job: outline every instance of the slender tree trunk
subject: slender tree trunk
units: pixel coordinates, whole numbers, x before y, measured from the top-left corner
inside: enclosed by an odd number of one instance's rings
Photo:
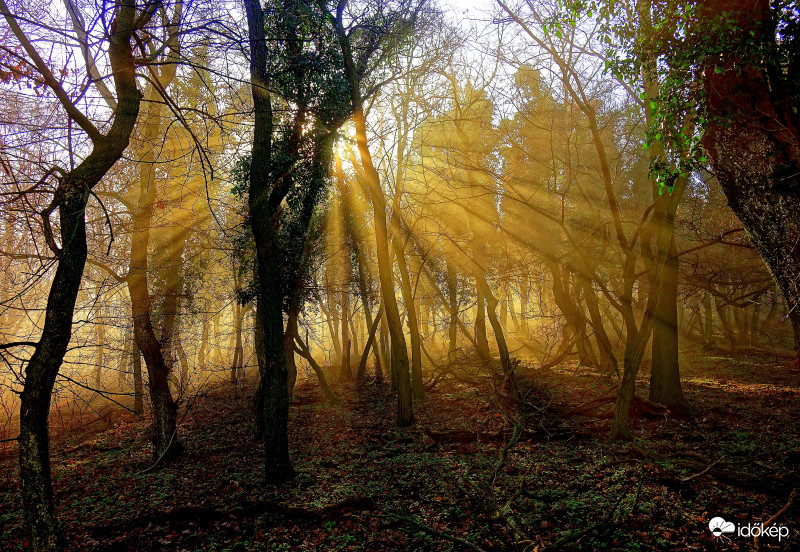
[[[105,351],[106,331],[105,322],[102,315],[102,308],[98,312],[96,332],[98,342],[95,371],[95,387],[98,391],[101,390],[102,382],[102,374],[105,363]]]
[[[143,382],[141,360],[141,353],[134,340],[132,347],[132,364],[134,391],[134,402],[133,409],[136,414],[140,416],[144,414],[143,389]]]
[[[476,297],[476,304],[475,333],[475,337],[477,344],[477,352],[479,357],[485,361],[491,357],[490,353],[486,328],[486,311],[485,298],[483,294],[482,287],[477,281],[484,276],[476,274],[475,277],[477,290]]]
[[[376,348],[377,346],[375,338],[377,328],[382,316],[382,306],[378,312],[370,328],[365,348],[361,356],[357,373],[356,381],[360,382],[364,381],[370,348]]]
[[[761,303],[760,304],[761,298],[760,296],[756,298],[755,302],[752,306],[752,314],[750,320],[750,347],[758,347],[758,335],[760,331],[759,323]]]
[[[263,367],[261,371],[260,388],[263,405],[264,467],[266,483],[281,483],[296,476],[289,455],[288,422],[289,411],[288,370],[284,340],[283,311],[283,280],[280,265],[275,261],[281,257],[269,200],[272,182],[271,169],[273,118],[271,98],[267,88],[267,54],[264,15],[261,5],[257,0],[244,0],[249,34],[251,87],[254,109],[254,129],[248,203],[250,221],[256,248],[256,263],[259,286],[257,312],[262,330]]]
[[[188,382],[189,368],[189,364],[187,356],[183,348],[181,338],[179,333],[177,333],[174,338],[175,349],[181,368],[178,390],[179,396],[183,395],[185,393]]]
[[[455,361],[456,350],[456,343],[458,324],[458,309],[457,286],[457,279],[455,270],[451,263],[447,261],[447,279],[448,301],[449,320],[448,331],[448,359],[451,364]]]
[[[232,360],[230,377],[231,383],[236,384],[240,377],[243,369],[243,361],[244,353],[242,339],[242,332],[244,317],[244,309],[236,296],[234,304],[234,335],[235,341],[233,362]],[[237,296],[241,286],[241,278],[236,270],[234,274],[234,280]]]
[[[713,316],[711,298],[710,292],[706,290],[704,294],[703,302],[704,314],[704,320],[703,335],[705,344],[709,346],[713,344]]]
[[[407,264],[404,256],[404,252],[400,240],[400,235],[393,240],[396,257],[401,278],[401,290],[407,313],[407,325],[410,334],[412,355],[411,362],[412,370],[411,375],[413,399],[422,400],[425,395],[422,376],[421,355],[421,341],[419,331],[418,311],[416,307]],[[395,226],[399,226],[398,222]]]
[[[479,282],[479,285],[483,295],[487,301],[487,314],[494,333],[495,338],[498,348],[503,376],[503,380],[502,384],[504,389],[510,392],[512,397],[517,401],[521,400],[520,392],[507,346],[503,329],[497,316],[496,311],[498,302],[492,293],[486,280],[482,278]]]
[[[350,334],[349,315],[350,306],[349,297],[349,276],[350,274],[349,251],[345,251],[345,266],[344,270],[345,278],[341,295],[341,321],[342,353],[339,380],[343,382],[352,382],[353,378],[351,363],[351,350],[352,346]]]
[[[180,452],[182,447],[176,436],[176,423],[177,407],[169,388],[170,367],[163,353],[162,345],[156,336],[151,317],[152,307],[148,284],[148,248],[151,223],[156,194],[155,181],[155,150],[157,146],[160,126],[159,106],[156,102],[157,93],[153,87],[147,95],[151,102],[144,125],[144,145],[148,148],[139,161],[139,198],[133,212],[133,233],[131,243],[131,255],[127,282],[131,301],[135,341],[144,358],[148,373],[149,392],[153,410],[152,439],[154,460],[165,459]]]
[[[315,360],[308,347],[307,343],[302,340],[298,334],[294,334],[294,338],[297,345],[293,350],[296,352],[309,363],[317,376],[320,386],[328,401],[332,403],[337,403],[340,401],[333,392],[328,384],[324,371]]]
[[[588,279],[584,277],[580,278],[585,299],[590,315],[591,322],[594,332],[596,341],[602,354],[600,365],[602,371],[608,373],[612,372],[619,376],[619,372],[617,360],[613,352],[613,348],[606,332],[603,319],[600,313],[597,296]]]
[[[134,62],[131,47],[136,11],[135,4],[120,4],[114,13],[108,51],[117,95],[117,104],[112,125],[107,134],[93,137],[93,150],[77,167],[60,178],[53,202],[59,212],[61,248],[45,309],[43,333],[25,368],[25,382],[21,393],[19,441],[20,474],[23,509],[32,547],[35,552],[57,552],[62,549],[63,539],[55,513],[50,466],[48,422],[53,387],[71,338],[73,315],[87,256],[85,211],[90,191],[119,159],[126,148],[138,114],[141,95],[136,86]],[[14,17],[6,16],[7,23],[17,37],[25,37]]]
[[[288,374],[287,385],[288,394],[291,398],[297,379],[297,367],[295,359],[294,337],[299,334],[298,327],[299,308],[296,290],[291,300],[289,311],[287,317],[286,329],[284,337],[285,350],[287,359]]]
[[[401,427],[414,424],[413,401],[408,353],[395,294],[393,272],[389,249],[389,239],[386,215],[386,199],[368,147],[367,135],[360,76],[355,61],[349,36],[340,15],[335,22],[342,53],[345,75],[349,82],[353,119],[355,126],[357,147],[363,168],[366,182],[373,208],[373,225],[375,236],[380,285],[387,324],[391,342],[391,360],[393,372],[397,374],[397,425]]]

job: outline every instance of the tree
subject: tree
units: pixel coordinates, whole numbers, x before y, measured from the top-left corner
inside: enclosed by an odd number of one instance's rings
[[[350,114],[349,106],[344,100],[345,87],[338,72],[338,52],[332,46],[332,34],[319,7],[309,2],[297,1],[268,4],[268,20],[258,0],[245,0],[250,50],[250,73],[254,112],[253,146],[248,171],[248,217],[255,244],[257,275],[257,316],[262,329],[260,348],[263,355],[260,381],[256,396],[257,427],[263,428],[265,459],[265,480],[270,483],[282,482],[294,476],[288,449],[288,372],[283,314],[289,301],[313,213],[325,189],[336,132]],[[286,113],[275,112],[273,94],[284,102]],[[267,42],[268,31],[272,41]]]
[[[157,194],[157,164],[162,146],[165,105],[160,101],[176,75],[180,54],[179,39],[163,41],[167,46],[164,53],[158,57],[159,65],[150,69],[150,83],[145,93],[147,106],[141,126],[141,139],[138,158],[139,188],[135,203],[132,207],[132,230],[130,262],[127,280],[130,297],[136,347],[144,357],[148,375],[149,391],[153,412],[152,455],[155,462],[179,454],[182,449],[182,445],[176,434],[177,405],[169,388],[169,378],[172,367],[169,357],[164,351],[165,339],[157,337],[153,319],[153,302],[148,283],[148,250]],[[173,32],[180,27],[183,3],[177,2],[165,32]],[[149,49],[155,50],[155,46],[148,40]],[[180,274],[180,268],[171,272]]]
[[[387,204],[380,177],[373,161],[368,142],[364,103],[380,86],[379,82],[369,86],[370,78],[375,79],[382,63],[392,56],[413,30],[421,5],[409,0],[400,1],[395,4],[378,2],[373,5],[368,2],[362,5],[344,0],[337,3],[333,10],[325,6],[325,15],[333,24],[341,52],[342,67],[348,87],[358,150],[366,184],[373,207],[373,219],[381,294],[391,342],[392,373],[397,376],[397,426],[408,426],[414,423],[409,359],[396,296],[389,246],[389,234],[387,222]]]
[[[133,53],[134,34],[153,17],[153,6],[141,12],[134,1],[122,0],[115,2],[114,15],[103,35],[116,96],[111,115],[113,122],[105,133],[100,131],[97,123],[78,107],[77,98],[81,88],[65,88],[21,26],[24,16],[10,11],[4,0],[0,0],[0,10],[24,53],[24,62],[57,99],[68,116],[90,140],[90,150],[77,166],[67,169],[54,164],[41,180],[57,179],[51,203],[42,214],[47,244],[58,259],[47,302],[43,331],[25,368],[25,382],[21,397],[19,446],[23,505],[33,547],[37,552],[60,550],[63,543],[55,513],[50,468],[48,427],[51,393],[71,337],[73,314],[87,256],[85,211],[93,188],[120,158],[128,145],[136,120],[142,95],[136,85],[136,63]],[[50,215],[58,210],[61,242],[59,247],[51,227]],[[87,38],[77,33],[72,45],[89,49]],[[87,57],[86,79],[91,82],[94,63],[91,52]]]
[[[684,52],[669,61],[691,60],[695,78],[700,86],[692,98],[705,118],[701,145],[707,151],[712,168],[733,210],[747,230],[753,243],[769,267],[784,295],[795,338],[795,349],[800,363],[800,255],[796,246],[800,240],[800,117],[797,106],[800,95],[800,17],[792,2],[747,1],[737,0],[724,2],[712,0],[698,6],[698,16],[687,39],[682,45]],[[710,40],[721,35],[723,40]]]

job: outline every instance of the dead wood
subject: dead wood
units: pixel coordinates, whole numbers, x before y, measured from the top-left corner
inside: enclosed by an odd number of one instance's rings
[[[578,415],[602,419],[612,419],[614,412],[614,404],[617,398],[616,394],[601,397],[585,403],[564,414],[565,417]],[[630,418],[657,417],[669,416],[670,411],[666,406],[649,400],[634,396],[631,403],[630,410]],[[611,406],[603,408],[606,404]]]
[[[97,535],[130,530],[151,525],[178,525],[192,523],[207,524],[228,519],[251,518],[267,513],[271,513],[297,519],[314,520],[338,516],[344,513],[356,511],[373,511],[377,505],[371,497],[353,497],[341,502],[320,508],[307,508],[292,506],[277,501],[261,501],[223,510],[204,506],[181,506],[165,511],[155,510],[133,518],[109,524],[93,526],[91,530]]]
[[[432,430],[424,427],[422,431],[435,442],[439,444],[469,443],[478,442],[498,444],[506,442],[512,437],[512,430],[506,430],[495,432],[481,432],[457,429]],[[589,436],[595,428],[580,426],[542,426],[538,428],[529,428],[521,432],[521,439],[526,440],[537,438],[545,438],[550,440],[574,437],[584,437]]]
[[[417,529],[463,546],[476,552],[486,552],[485,550],[470,542],[455,536],[439,531],[428,526],[412,516],[404,516],[388,512],[383,514],[380,514],[376,517],[382,517],[392,519],[411,525]]]
[[[797,490],[795,487],[792,491],[785,505],[775,514],[762,524],[762,535],[763,533],[763,529],[774,523],[790,510],[794,503],[797,494]],[[757,552],[760,550],[759,541],[759,537],[755,536],[754,539],[754,547]]]
[[[645,449],[637,445],[633,445],[630,450],[644,457],[662,463],[668,463],[676,467],[696,472],[696,476],[687,478],[680,481],[685,482],[706,474],[721,482],[740,488],[774,496],[789,496],[792,488],[787,488],[787,485],[771,476],[763,477],[757,477],[730,469],[730,463],[719,461],[707,463],[692,459],[676,457],[667,457]]]

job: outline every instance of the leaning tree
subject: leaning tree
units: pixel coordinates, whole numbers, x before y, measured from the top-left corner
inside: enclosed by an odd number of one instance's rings
[[[76,125],[82,135],[68,141],[68,152],[56,136],[52,137],[56,149],[61,149],[32,191],[48,194],[51,202],[40,212],[45,240],[55,259],[55,269],[46,305],[42,332],[24,369],[25,379],[21,397],[19,444],[23,508],[33,547],[37,552],[61,550],[63,543],[55,513],[50,468],[48,423],[52,391],[72,335],[73,315],[87,257],[86,209],[94,188],[120,158],[128,145],[138,114],[142,95],[137,86],[136,60],[133,52],[136,33],[151,25],[160,2],[147,3],[143,9],[133,0],[115,0],[110,20],[97,13],[92,19],[95,37],[88,31],[75,3],[66,2],[71,14],[72,29],[52,35],[54,28],[21,7],[12,11],[4,0],[0,0],[0,11],[17,42],[15,53],[28,78],[58,102],[72,125]],[[62,49],[74,48],[84,63],[73,67],[53,54],[56,42]],[[109,108],[105,109],[84,99],[85,89],[94,86],[99,96],[106,98]],[[50,53],[46,55],[40,45],[49,36],[51,43]],[[60,245],[50,219],[54,212],[58,213],[56,226],[60,239]],[[108,75],[101,75],[101,67],[108,65]]]

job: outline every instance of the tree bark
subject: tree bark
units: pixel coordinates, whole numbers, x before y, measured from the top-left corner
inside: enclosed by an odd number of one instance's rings
[[[249,215],[256,248],[256,262],[259,286],[257,312],[262,330],[263,367],[260,382],[263,404],[264,470],[266,483],[281,483],[296,476],[289,457],[288,426],[289,405],[288,384],[288,371],[284,341],[283,312],[283,291],[280,265],[274,261],[280,257],[270,200],[273,120],[271,98],[267,88],[267,55],[264,14],[259,0],[244,0],[249,34],[251,87],[254,110],[254,129],[248,200]]]
[[[414,399],[420,400],[425,397],[422,375],[421,354],[421,342],[419,330],[418,312],[415,302],[408,269],[399,233],[393,241],[401,279],[401,290],[407,314],[407,325],[410,335],[412,356],[411,361],[411,373],[412,391]],[[394,227],[399,228],[399,221]]]
[[[741,64],[740,55],[726,55],[705,60],[703,78],[707,124],[702,141],[729,205],[746,229],[752,242],[776,279],[786,301],[795,339],[795,348],[800,362],[800,176],[800,115],[791,109],[797,105],[796,83],[800,76],[797,62],[787,68],[772,66],[771,59],[758,66],[746,61]],[[729,39],[774,41],[775,20],[768,0],[711,0],[703,4],[704,15],[710,19],[725,11],[729,13],[733,23],[726,32],[730,33]]]
[[[448,300],[447,309],[449,314],[448,337],[448,360],[451,364],[455,361],[457,332],[458,326],[458,313],[457,282],[457,278],[455,270],[451,262],[446,262]]]
[[[674,234],[669,249],[669,255],[663,268],[663,282],[656,306],[654,317],[652,352],[652,360],[649,400],[666,405],[674,415],[681,417],[691,416],[691,409],[683,394],[680,378],[678,351],[678,324],[677,307],[678,285],[678,260]]]
[[[90,191],[120,158],[127,147],[138,114],[141,96],[136,86],[134,62],[131,45],[137,9],[132,2],[117,5],[108,50],[117,96],[117,105],[111,127],[105,136],[94,130],[92,151],[76,168],[62,176],[54,195],[52,205],[58,209],[60,224],[61,248],[57,255],[58,262],[47,300],[42,334],[25,368],[25,383],[21,394],[19,442],[20,474],[24,515],[34,552],[55,552],[62,549],[63,539],[55,514],[50,467],[48,421],[53,387],[71,337],[73,315],[87,256],[85,212]],[[36,53],[3,2],[0,7],[13,32],[30,52]],[[36,66],[41,73],[49,74],[49,68]]]

